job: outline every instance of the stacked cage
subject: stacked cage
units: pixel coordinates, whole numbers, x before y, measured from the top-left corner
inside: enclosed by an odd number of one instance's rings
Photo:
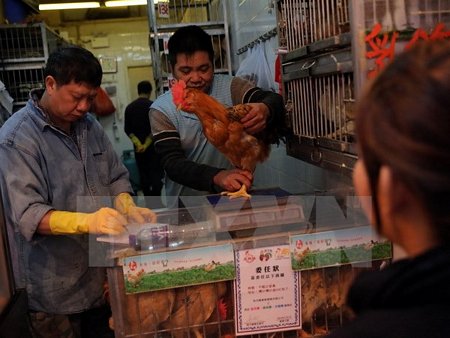
[[[400,52],[408,48],[417,41],[424,40],[448,39],[450,35],[450,2],[446,0],[366,0],[361,2],[353,0],[352,5],[351,18],[353,30],[354,75],[356,93],[357,97],[365,82],[378,74],[386,64]]]
[[[171,35],[180,27],[188,25],[199,25],[210,35],[214,50],[215,57],[214,62],[214,69],[216,73],[231,73],[228,31],[228,25],[226,21],[226,3],[222,0],[205,0],[201,1],[169,0],[170,1],[156,2],[152,1],[148,7],[150,28],[150,44],[153,62],[153,67],[157,93],[161,94],[170,87],[171,73],[171,69],[168,57],[167,43]]]
[[[360,272],[379,268],[382,261],[373,257],[367,260],[342,260],[342,265],[327,263],[314,268],[293,268],[294,264],[305,266],[316,260],[315,250],[298,246],[294,249],[286,249],[292,236],[325,232],[334,229],[346,229],[368,224],[355,211],[361,207],[356,204],[347,204],[346,193],[341,192],[335,196],[309,196],[304,199],[293,198],[279,204],[258,208],[234,210],[212,210],[208,207],[197,207],[167,211],[158,215],[159,224],[169,224],[170,234],[174,231],[178,233],[166,246],[155,249],[140,245],[138,251],[128,248],[119,248],[114,254],[117,258],[115,266],[108,269],[109,297],[112,309],[111,325],[117,338],[146,337],[170,338],[235,337],[237,331],[239,336],[250,338],[292,338],[320,336],[339,327],[351,317],[351,311],[345,306],[346,296],[351,283]],[[178,252],[180,257],[188,258],[190,249],[220,246],[226,243],[231,244],[235,255],[239,251],[242,261],[248,250],[256,252],[255,263],[244,272],[249,279],[255,272],[254,267],[263,265],[276,266],[280,252],[274,248],[284,248],[293,273],[298,277],[292,284],[270,278],[264,283],[273,284],[273,288],[283,288],[286,298],[292,294],[287,289],[294,288],[299,299],[299,312],[288,306],[285,311],[297,319],[297,325],[283,325],[265,332],[262,328],[240,332],[238,328],[249,315],[248,303],[238,301],[240,294],[253,298],[252,304],[260,317],[266,314],[264,306],[281,306],[286,304],[266,289],[258,289],[258,283],[254,282],[251,291],[243,286],[237,272],[242,265],[235,264],[236,276],[222,279],[226,257],[206,259],[207,264],[197,263],[190,271],[188,267],[172,267],[170,263],[163,264],[163,260],[171,261],[171,253]],[[187,280],[182,273],[188,269],[198,282],[201,276],[217,274],[218,279],[205,283],[183,283]],[[336,211],[340,212],[339,201],[347,205],[347,219],[336,226]],[[313,198],[315,206],[307,220],[302,210]],[[175,276],[180,283],[176,286],[162,287],[164,281]],[[149,261],[140,260],[140,255],[155,255],[155,265]],[[268,219],[275,215],[284,221],[268,224]],[[336,252],[344,258],[351,253],[340,248]],[[250,229],[249,222],[242,222],[243,218],[253,219],[254,223]],[[146,289],[145,285],[159,285],[155,290]],[[161,261],[162,266],[159,273],[154,268]],[[373,243],[369,243],[365,250],[371,250]],[[326,208],[328,215],[321,211]],[[189,238],[195,239],[192,243]]]
[[[14,112],[25,105],[28,99],[30,90],[34,88],[43,88],[43,69],[49,54],[54,50],[60,46],[66,44],[66,42],[42,23],[30,25],[10,25],[0,26],[0,47],[1,69],[1,79],[14,101]]]
[[[234,308],[234,285],[232,281],[228,281],[182,287],[156,291],[132,294],[125,294],[124,278],[121,268],[109,268],[108,273],[108,280],[111,286],[110,291],[111,303],[113,310],[113,319],[109,322],[115,331],[115,337],[155,337],[176,338],[235,337],[235,329],[237,317]],[[345,306],[346,296],[351,283],[358,273],[370,268],[359,268],[349,265],[338,267],[323,268],[301,272],[302,329],[265,333],[240,335],[245,338],[286,338],[319,337],[324,335],[339,327],[351,318],[352,314],[350,309]]]
[[[354,104],[364,85],[380,71],[395,55],[419,40],[449,38],[449,17],[450,5],[449,1],[435,0],[420,1],[416,0],[367,0],[363,1],[349,0],[316,1],[308,0],[279,0],[278,5],[278,24],[280,44],[287,52],[282,59],[282,72],[285,96],[295,137],[288,144],[288,154],[322,167],[328,168],[349,176],[356,160],[356,146],[354,134]]]
[[[278,19],[280,46],[287,51],[282,60],[284,91],[291,123],[295,138],[289,143],[288,154],[325,167],[337,167],[345,171],[352,166],[355,158],[353,113],[354,93],[349,4],[348,0],[319,1],[303,0],[286,0],[278,2]],[[349,154],[341,161],[335,152],[343,152]]]

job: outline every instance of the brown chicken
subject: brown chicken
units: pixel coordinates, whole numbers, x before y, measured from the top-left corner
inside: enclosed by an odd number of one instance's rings
[[[186,112],[195,114],[202,123],[203,132],[210,143],[214,145],[218,150],[226,156],[235,167],[252,172],[254,171],[258,162],[262,162],[268,158],[270,151],[270,145],[265,134],[253,135],[247,133],[239,120],[249,112],[250,106],[246,104],[241,104],[231,107],[226,107],[212,97],[197,89],[191,88],[186,88],[184,81],[179,81],[172,86],[174,104],[179,108]],[[245,190],[248,188],[244,184],[239,191],[234,193],[226,192],[225,194],[232,198],[244,196],[245,197],[250,197]]]
[[[110,318],[109,323],[111,329],[116,331],[116,336],[124,336],[125,331],[133,336],[141,336],[141,334],[149,335],[157,331],[161,323],[167,320],[172,312],[175,302],[175,289],[160,290],[141,293],[125,294],[125,279],[121,268],[108,272],[108,278],[115,281],[116,287],[109,289],[108,284],[105,282],[105,295],[108,302],[111,298],[111,305],[113,312],[113,317]],[[111,292],[111,297],[108,296]]]
[[[322,317],[327,316],[329,321],[336,316],[341,316],[346,320],[352,315],[345,303],[348,290],[356,274],[351,265],[344,265],[339,267],[332,267],[321,269],[308,270],[301,273],[302,313],[302,326],[308,327],[311,334],[307,332],[304,328],[299,332],[299,337],[310,337],[316,335],[322,335],[327,333],[327,328]]]
[[[162,328],[170,330],[172,337],[181,338],[188,336],[192,337],[188,332],[192,332],[194,338],[203,338],[206,330],[205,324],[214,314],[216,308],[222,304],[220,301],[227,291],[226,282],[213,283],[186,287],[176,289],[175,299],[172,313],[166,321],[162,323]],[[205,336],[215,336],[210,333]]]
[[[132,331],[145,333],[156,332],[161,322],[163,322],[169,318],[175,302],[175,291],[171,289],[144,293],[132,294],[126,296],[126,305],[124,312],[128,324]]]

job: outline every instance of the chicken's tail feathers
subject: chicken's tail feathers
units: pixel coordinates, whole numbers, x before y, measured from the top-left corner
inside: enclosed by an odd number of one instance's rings
[[[285,145],[286,144],[288,139],[294,135],[293,130],[288,127],[285,125],[281,125],[273,128],[269,130],[264,130],[261,132],[255,135],[257,138],[266,144],[274,144],[279,145],[282,141]]]
[[[285,108],[279,113],[274,115],[269,127],[264,130],[256,135],[255,136],[259,139],[263,140],[267,144],[274,144],[279,145],[282,141],[285,145],[287,142],[294,134],[291,122],[290,121],[289,115]]]

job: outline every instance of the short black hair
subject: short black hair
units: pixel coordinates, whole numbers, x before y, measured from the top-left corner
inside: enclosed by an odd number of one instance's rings
[[[151,94],[152,90],[152,86],[150,82],[145,80],[140,82],[139,82],[137,87],[138,91],[138,94]]]
[[[210,61],[213,63],[214,57],[214,51],[211,36],[200,27],[195,25],[190,25],[179,28],[170,38],[168,42],[168,49],[169,53],[168,58],[173,69],[175,67],[177,54],[184,54],[191,55],[198,51],[203,51],[208,53]]]
[[[62,47],[50,54],[44,69],[44,79],[49,75],[53,77],[58,85],[65,85],[73,81],[76,83],[84,83],[93,87],[99,87],[102,80],[102,69],[99,61],[91,52],[81,47],[75,46],[70,46],[66,47]]]

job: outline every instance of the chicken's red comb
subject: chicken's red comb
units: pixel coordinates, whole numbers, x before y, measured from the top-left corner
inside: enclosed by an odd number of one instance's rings
[[[225,321],[227,317],[227,305],[224,301],[222,297],[221,299],[218,300],[217,305],[220,318],[223,322],[224,319]]]
[[[182,106],[184,102],[184,90],[186,87],[186,83],[182,80],[177,80],[179,81],[174,81],[174,82],[171,88],[172,91],[173,101],[176,106]]]

